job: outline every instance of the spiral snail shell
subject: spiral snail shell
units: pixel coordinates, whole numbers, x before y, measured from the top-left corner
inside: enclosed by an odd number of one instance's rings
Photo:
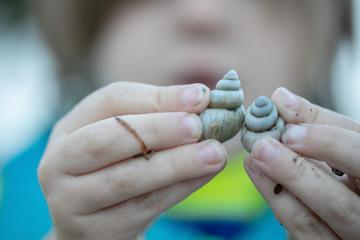
[[[245,117],[245,123],[241,131],[241,140],[242,144],[247,151],[251,152],[252,148],[256,141],[262,138],[267,137],[272,137],[278,140],[280,140],[285,128],[285,124],[284,120],[280,117],[277,109],[270,99],[265,96],[260,96],[255,100],[251,106],[247,109]]]
[[[207,110],[204,111],[200,116],[203,126],[202,139],[215,139],[221,142],[225,142],[235,136],[240,130],[244,122],[245,110],[243,105],[244,95],[239,78],[235,70],[231,70],[224,75],[223,79],[219,80],[214,90],[211,91],[210,102]]]

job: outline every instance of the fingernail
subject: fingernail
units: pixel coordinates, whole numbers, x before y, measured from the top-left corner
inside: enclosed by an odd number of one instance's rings
[[[286,88],[282,88],[281,87],[280,92],[282,99],[282,101],[285,107],[290,109],[294,109],[299,103],[299,97],[292,93],[288,90]]]
[[[198,84],[196,84],[189,87],[190,88],[185,88],[181,93],[181,99],[183,103],[187,106],[195,106],[199,104],[202,100],[206,92],[206,88],[202,85]]]
[[[196,139],[200,139],[202,132],[202,124],[198,116],[194,114],[189,114],[185,116],[183,120],[183,125],[187,136]]]
[[[295,144],[295,143],[303,141],[306,137],[308,129],[306,127],[299,125],[289,124],[287,127],[285,132],[283,136],[282,137],[282,142],[286,144]]]
[[[223,146],[218,146],[221,144],[214,142],[210,142],[212,143],[207,144],[200,149],[198,153],[198,160],[199,160],[208,165],[217,165],[223,162],[227,159],[227,156],[226,151]]]
[[[269,163],[273,161],[277,158],[279,151],[278,147],[275,144],[271,139],[266,138],[261,140],[260,140],[255,143],[253,151],[254,157],[258,160]]]

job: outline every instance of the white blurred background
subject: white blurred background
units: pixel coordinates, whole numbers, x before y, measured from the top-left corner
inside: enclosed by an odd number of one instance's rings
[[[37,135],[46,130],[52,120],[52,107],[56,98],[56,84],[53,63],[51,56],[43,44],[33,21],[29,20],[19,25],[15,28],[0,29],[0,166],[8,159],[12,157],[28,145],[35,139]]]
[[[47,50],[36,28],[33,20],[27,18],[23,20],[14,28],[2,26],[1,22],[1,8],[0,11],[0,170],[2,165],[7,160],[14,156],[28,145],[51,124],[53,114],[52,110],[54,106],[57,92],[56,87],[54,64],[51,55]],[[339,52],[334,68],[334,72],[332,81],[333,91],[336,93],[335,106],[337,110],[357,119],[360,119],[360,102],[358,97],[360,94],[360,1],[354,1],[355,44],[355,48],[350,48],[349,43],[344,43]]]

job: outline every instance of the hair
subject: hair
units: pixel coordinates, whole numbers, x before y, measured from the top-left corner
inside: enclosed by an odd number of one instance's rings
[[[32,9],[36,16],[44,37],[58,64],[58,71],[60,80],[59,84],[61,99],[62,111],[67,110],[74,102],[79,100],[95,87],[94,81],[91,74],[88,71],[88,54],[90,53],[96,38],[102,26],[111,13],[111,9],[114,9],[114,5],[126,2],[127,1],[105,0],[94,0],[90,1],[86,0],[65,0],[61,1],[55,0],[35,0]],[[339,4],[341,13],[341,37],[337,41],[346,38],[351,40],[352,34],[352,0],[327,0]],[[324,89],[324,83],[317,87]],[[330,53],[329,59],[333,57],[334,53]],[[67,104],[64,100],[70,101]],[[326,103],[323,105],[330,105]]]
[[[9,28],[16,27],[18,23],[19,25],[23,19],[27,17],[27,12],[28,8],[27,1],[25,0],[0,0],[0,27],[4,28],[6,31],[6,28]]]

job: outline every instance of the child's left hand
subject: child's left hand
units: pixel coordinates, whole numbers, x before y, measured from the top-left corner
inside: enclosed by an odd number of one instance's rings
[[[296,239],[360,239],[360,123],[347,117],[315,105],[300,97],[294,95],[280,87],[273,95],[272,99],[279,109],[280,113],[288,124],[282,139],[283,145],[273,139],[264,139],[255,144],[252,154],[245,160],[245,166],[252,180],[267,201],[279,220],[287,229],[290,236]],[[331,167],[346,174],[340,178],[331,172]]]

